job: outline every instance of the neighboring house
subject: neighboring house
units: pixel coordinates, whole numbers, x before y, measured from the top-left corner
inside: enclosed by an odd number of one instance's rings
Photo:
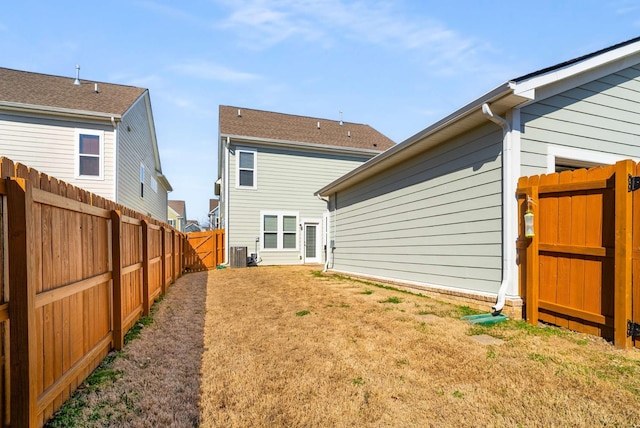
[[[226,261],[231,247],[246,247],[249,254],[256,252],[262,264],[285,264],[320,263],[324,261],[324,246],[329,228],[326,202],[314,196],[314,191],[323,185],[351,170],[394,144],[391,140],[367,125],[226,106],[219,106],[219,160],[216,193],[220,198],[219,216],[221,228],[225,229]]]
[[[186,224],[186,205],[185,201],[181,200],[169,200],[167,208],[168,223],[172,226],[179,231],[184,232]]]
[[[218,199],[210,199],[210,207],[208,215],[209,221],[209,228],[213,230],[220,229],[219,201]]]
[[[167,193],[173,189],[162,173],[149,92],[143,88],[106,83],[0,68],[0,154],[30,167],[160,220],[166,221]]]
[[[202,231],[202,229],[199,224],[197,220],[187,220],[186,224],[184,228],[184,232],[198,232]]]
[[[516,190],[518,177],[615,162],[627,158],[640,158],[640,37],[506,82],[382,154],[320,189],[316,194],[330,199],[333,248],[328,267],[336,271],[407,284],[455,298],[469,299],[487,308],[494,302],[498,311],[506,300],[505,311],[521,315],[517,265],[518,213]]]

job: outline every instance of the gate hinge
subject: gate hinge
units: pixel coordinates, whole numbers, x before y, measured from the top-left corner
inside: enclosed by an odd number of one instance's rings
[[[628,192],[632,192],[636,190],[640,189],[640,176],[635,176],[629,175],[628,180]]]
[[[627,325],[627,337],[633,337],[640,336],[640,324],[632,322],[631,320],[628,320]]]

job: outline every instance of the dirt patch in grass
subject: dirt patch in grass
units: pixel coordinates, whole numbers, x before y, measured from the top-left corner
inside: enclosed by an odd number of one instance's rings
[[[66,426],[287,427],[333,426],[382,427],[498,426],[547,427],[640,426],[640,351],[618,351],[603,340],[551,327],[532,327],[524,323],[511,321],[488,327],[469,324],[458,319],[471,311],[416,295],[342,277],[320,275],[316,267],[260,267],[222,270],[185,275],[173,285],[148,326],[107,367],[110,371],[86,389],[74,412],[80,414]],[[475,335],[485,335],[502,340],[488,346],[471,338]]]
[[[202,376],[201,425],[233,427],[260,426],[529,426],[633,426],[640,423],[640,354],[636,351],[618,351],[602,340],[553,328],[538,329],[513,321],[491,327],[473,326],[457,319],[468,311],[422,297],[335,277],[323,277],[304,267],[261,267],[211,272],[209,279]],[[472,334],[487,334],[504,340],[504,345],[486,346],[471,339]]]

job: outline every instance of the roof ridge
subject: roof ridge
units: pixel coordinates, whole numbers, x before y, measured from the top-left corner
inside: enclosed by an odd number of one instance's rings
[[[69,79],[74,80],[76,76],[65,76],[46,73],[37,72],[24,70],[20,70],[12,68],[6,67],[0,67],[0,70],[5,70],[13,72],[42,76],[63,79]],[[115,86],[128,87],[132,88],[148,90],[148,88],[132,85],[122,84],[96,80],[84,78],[80,78],[81,81]]]
[[[316,120],[320,120],[332,122],[341,122],[341,120],[330,119],[296,114],[292,114],[259,109],[245,107],[224,105],[220,105],[220,107],[224,107],[243,110],[247,110],[264,113],[270,114],[274,114],[292,117],[304,118]],[[371,127],[371,125],[363,123],[344,121],[343,119],[341,123],[345,124],[365,126]]]

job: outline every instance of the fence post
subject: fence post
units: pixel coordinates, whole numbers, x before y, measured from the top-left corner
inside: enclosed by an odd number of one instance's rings
[[[164,226],[161,226],[160,231],[161,229],[161,249],[162,247],[161,256],[161,289],[163,296],[166,292],[166,230]]]
[[[150,301],[149,288],[149,247],[148,224],[147,220],[141,220],[142,236],[142,270],[143,268],[142,277],[143,316],[149,316],[151,303]]]
[[[171,266],[171,283],[174,283],[176,279],[176,246],[175,237],[176,235],[175,230],[172,230],[171,238],[172,240],[172,244],[171,249],[172,247]]]
[[[617,348],[631,348],[631,338],[627,336],[627,321],[631,319],[632,309],[631,291],[632,273],[632,194],[629,190],[628,183],[628,177],[634,173],[634,162],[629,160],[616,162],[615,191],[615,242],[614,281],[614,343]]]
[[[531,193],[525,195],[525,206],[527,206],[527,197],[531,197],[535,204],[531,204],[531,209],[534,215],[534,230],[536,235],[530,239],[526,238],[529,242],[526,251],[526,316],[528,324],[537,325],[539,313],[538,309],[539,303],[539,236],[540,232],[539,219],[539,199],[538,186],[534,185],[529,188]]]
[[[12,426],[27,427],[37,426],[37,342],[35,308],[35,268],[34,264],[35,242],[33,238],[35,227],[33,213],[33,202],[30,183],[21,178],[7,180],[8,245],[11,252],[8,262],[9,277],[10,347],[10,415]]]
[[[113,347],[117,350],[121,350],[124,346],[123,322],[122,311],[122,249],[121,214],[119,210],[111,210],[112,254],[112,270],[113,292]]]

